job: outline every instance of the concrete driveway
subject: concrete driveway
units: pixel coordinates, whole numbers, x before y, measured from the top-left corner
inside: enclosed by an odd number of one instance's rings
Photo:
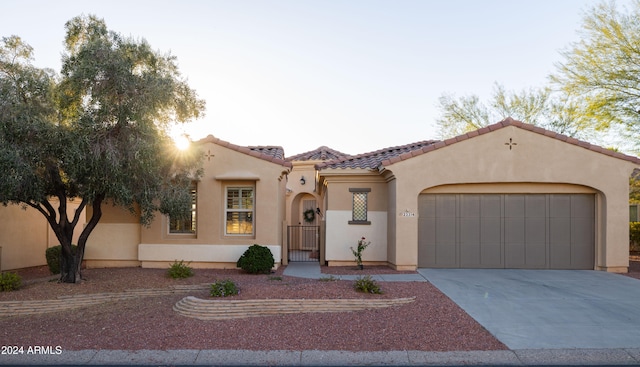
[[[624,348],[640,348],[640,281],[621,275],[595,271],[555,270],[451,269],[418,269],[419,273],[448,296],[510,349]]]

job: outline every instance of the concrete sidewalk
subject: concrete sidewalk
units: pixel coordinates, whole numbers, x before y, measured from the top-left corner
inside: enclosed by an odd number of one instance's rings
[[[141,350],[137,351],[105,350],[62,351],[60,355],[1,355],[0,365],[182,365],[239,366],[417,366],[452,366],[456,365],[513,366],[566,365],[640,365],[640,349],[569,349],[564,350],[463,351],[445,352],[399,351],[365,352],[331,351],[310,350],[300,351],[277,350],[273,351],[223,350]]]
[[[333,275],[321,273],[321,268],[317,262],[291,262],[286,267],[283,273],[284,275],[302,278],[313,279],[327,278],[332,277],[333,279],[344,280],[354,280],[363,275]],[[427,282],[426,278],[421,273],[416,273],[414,274],[387,274],[371,275],[371,279],[378,281],[407,282]]]

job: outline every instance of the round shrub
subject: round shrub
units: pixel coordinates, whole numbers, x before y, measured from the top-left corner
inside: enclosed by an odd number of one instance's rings
[[[380,287],[376,281],[372,279],[369,275],[363,277],[359,277],[355,280],[354,285],[355,290],[361,292],[375,294],[381,294],[383,293]]]
[[[11,272],[7,272],[3,273],[0,273],[0,290],[1,292],[17,290],[21,287],[22,283],[21,277],[15,273]]]
[[[275,263],[273,255],[267,247],[254,244],[247,249],[237,262],[237,266],[247,272],[252,274],[256,274],[260,273],[265,274],[269,274]]]
[[[62,249],[62,245],[58,245],[53,247],[47,248],[45,254],[46,259],[49,269],[52,274],[59,274],[61,270],[60,269]],[[75,256],[77,249],[77,245],[71,245],[72,252]]]
[[[235,283],[231,280],[223,280],[221,281],[216,281],[210,285],[210,293],[211,297],[224,297],[236,295],[239,293],[238,289]]]
[[[173,279],[181,279],[190,277],[194,275],[193,269],[189,266],[190,262],[185,264],[183,261],[174,261],[170,266],[167,272],[168,276]]]

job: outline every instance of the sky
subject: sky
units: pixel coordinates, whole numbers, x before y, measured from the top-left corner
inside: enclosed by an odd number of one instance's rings
[[[590,0],[387,0],[179,0],[78,1],[60,0],[3,0],[0,15],[0,37],[17,35],[34,48],[36,66],[60,70],[66,22],[76,16],[92,14],[104,19],[109,29],[124,35],[146,40],[156,50],[176,56],[180,71],[189,84],[207,104],[205,116],[184,126],[184,131],[195,140],[211,135],[238,145],[274,145],[283,147],[287,156],[311,150],[323,145],[352,155],[439,137],[435,122],[439,116],[438,100],[444,93],[459,96],[478,95],[483,100],[489,100],[497,82],[512,91],[541,87],[547,83],[547,77],[563,59],[560,52],[578,40],[584,12],[600,1]]]

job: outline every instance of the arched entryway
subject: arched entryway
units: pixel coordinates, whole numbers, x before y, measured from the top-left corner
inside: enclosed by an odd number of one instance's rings
[[[300,193],[291,201],[290,214],[290,223],[287,227],[287,237],[288,261],[293,262],[318,262],[321,260],[320,251],[320,225],[322,212],[319,207],[319,200],[315,195],[308,193]]]

